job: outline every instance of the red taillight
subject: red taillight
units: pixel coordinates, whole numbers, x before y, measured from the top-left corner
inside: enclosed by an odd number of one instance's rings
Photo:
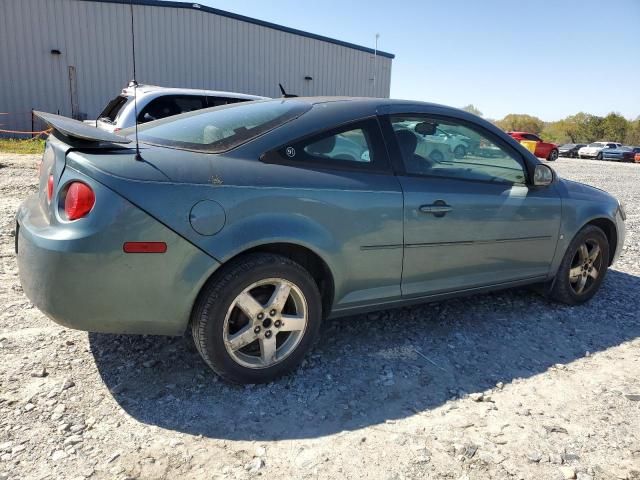
[[[47,183],[47,197],[49,202],[51,201],[53,194],[53,187],[54,182],[53,175],[49,175]]]
[[[79,182],[73,182],[68,187],[66,191],[65,203],[64,208],[66,216],[68,220],[74,220],[86,216],[92,209],[95,203],[95,195],[92,189],[86,184]]]

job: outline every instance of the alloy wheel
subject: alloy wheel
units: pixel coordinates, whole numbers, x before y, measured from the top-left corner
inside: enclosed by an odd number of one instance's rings
[[[592,239],[586,239],[578,248],[573,258],[569,272],[569,279],[571,287],[577,295],[582,295],[588,292],[593,286],[599,277],[602,266],[603,258],[600,246],[596,240]]]
[[[243,366],[255,369],[268,368],[282,361],[294,351],[300,342],[307,326],[308,316],[307,302],[300,288],[290,281],[280,278],[269,278],[257,282],[244,289],[232,302],[225,317],[223,334],[225,348],[234,361]]]

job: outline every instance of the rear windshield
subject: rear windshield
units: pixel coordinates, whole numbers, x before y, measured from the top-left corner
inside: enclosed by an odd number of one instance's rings
[[[228,151],[296,118],[309,110],[311,105],[293,100],[272,100],[242,103],[191,112],[149,123],[139,128],[139,139],[147,143],[181,149],[217,153]]]
[[[120,95],[111,100],[100,114],[98,118],[113,123],[124,106],[128,100],[128,96]]]

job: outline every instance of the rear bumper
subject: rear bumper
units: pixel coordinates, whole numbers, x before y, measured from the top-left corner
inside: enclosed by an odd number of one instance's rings
[[[64,224],[49,224],[36,196],[30,197],[21,205],[17,214],[16,246],[20,280],[25,293],[36,307],[57,323],[67,327],[93,332],[116,333],[182,335],[188,324],[192,306],[202,285],[219,264],[213,259],[139,209],[109,190],[94,183],[97,199],[109,197],[110,202],[104,203],[100,222],[84,219]],[[165,254],[127,254],[122,251],[124,241],[153,241],[164,241],[168,246]]]

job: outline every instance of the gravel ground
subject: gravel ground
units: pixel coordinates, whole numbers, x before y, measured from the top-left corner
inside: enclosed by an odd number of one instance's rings
[[[527,289],[461,299],[326,322],[319,345],[296,373],[267,386],[239,388],[224,384],[205,368],[188,337],[178,338],[101,335],[69,330],[50,322],[28,302],[19,285],[14,254],[14,214],[21,199],[36,189],[36,156],[0,156],[0,479],[171,479],[264,478],[477,479],[640,479],[640,314],[637,302],[640,286],[640,165],[561,159],[552,165],[561,175],[603,188],[626,200],[628,237],[622,257],[609,273],[601,291],[590,304],[575,308],[549,303]]]

